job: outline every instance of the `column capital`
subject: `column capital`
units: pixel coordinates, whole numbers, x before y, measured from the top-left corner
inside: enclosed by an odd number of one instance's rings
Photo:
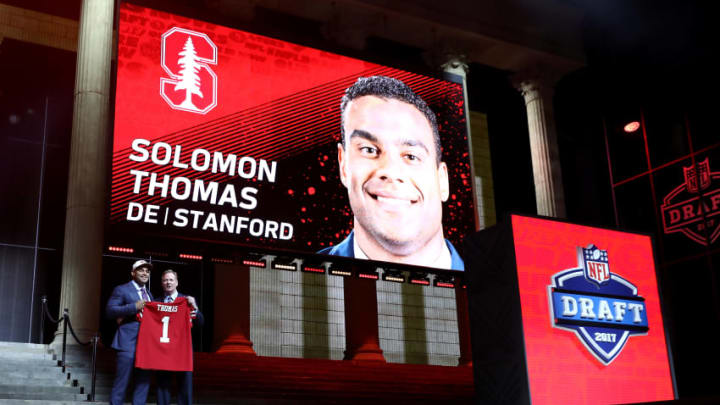
[[[518,91],[520,92],[524,99],[526,104],[548,95],[552,95],[552,88],[550,88],[540,81],[533,79],[524,79],[521,81],[513,83]]]
[[[465,46],[461,44],[446,40],[439,40],[428,50],[423,53],[423,57],[426,63],[434,69],[438,69],[442,71],[452,73],[464,77],[468,74],[469,49]]]
[[[552,94],[555,86],[564,73],[542,64],[535,64],[517,72],[511,76],[511,81],[515,88],[526,98],[526,103],[528,100],[528,96],[537,96],[541,94]]]
[[[467,62],[468,59],[466,55],[462,54],[446,54],[445,56],[446,61],[440,65],[443,71],[456,74],[461,76],[466,77],[469,70],[469,66]]]

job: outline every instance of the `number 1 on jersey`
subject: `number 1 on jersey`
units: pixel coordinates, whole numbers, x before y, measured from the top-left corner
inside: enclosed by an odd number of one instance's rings
[[[169,337],[168,336],[168,331],[170,318],[169,316],[165,316],[160,320],[163,324],[163,330],[162,335],[160,338],[160,342],[163,343],[169,343],[170,341]]]

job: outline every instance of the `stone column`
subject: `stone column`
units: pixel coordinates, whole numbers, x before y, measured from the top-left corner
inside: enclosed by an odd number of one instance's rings
[[[539,75],[517,78],[515,83],[523,96],[526,104],[531,153],[536,198],[537,214],[542,215],[562,218],[566,217],[563,186],[552,100],[552,81]]]
[[[60,303],[60,315],[64,307],[68,309],[75,332],[81,340],[86,341],[98,330],[100,307],[100,285],[102,261],[104,212],[105,208],[109,94],[110,89],[111,58],[113,39],[113,14],[114,0],[83,0],[79,28],[74,106],[69,172]],[[62,327],[56,333],[54,344],[61,342]],[[76,343],[70,336],[67,342]]]
[[[250,267],[236,264],[215,264],[214,315],[214,338],[218,353],[228,353],[248,355],[257,355],[252,348],[253,344],[250,338]]]
[[[458,362],[458,366],[472,366],[472,350],[470,342],[470,322],[467,296],[466,291],[459,287],[455,289],[455,294],[458,328],[460,355]],[[472,151],[470,120],[466,79],[468,70],[468,66],[464,61],[463,56],[450,56],[447,61],[441,66],[444,72],[451,73],[462,78],[462,84],[463,88],[468,141],[468,148]],[[477,210],[475,210],[475,218],[476,230],[479,222]],[[477,193],[473,197],[476,208],[478,206]],[[471,168],[474,167],[471,155]],[[471,178],[475,178],[473,172]]]
[[[345,360],[368,361],[386,361],[379,343],[378,310],[376,284],[375,280],[362,279],[348,276],[344,281],[344,294],[346,342]]]

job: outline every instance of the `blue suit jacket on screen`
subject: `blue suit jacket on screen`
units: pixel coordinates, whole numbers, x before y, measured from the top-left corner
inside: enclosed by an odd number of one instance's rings
[[[139,323],[136,318],[136,313],[135,302],[140,299],[134,284],[131,282],[117,286],[113,291],[106,305],[106,317],[115,320],[118,318],[123,318],[122,322],[118,327],[117,331],[113,339],[111,347],[116,350],[132,352],[134,353],[139,329]],[[148,290],[149,295],[152,300],[152,296]]]
[[[331,247],[324,248],[316,253],[338,256],[349,257],[354,257],[354,233],[352,230],[349,235],[339,244]],[[451,270],[457,270],[464,271],[464,262],[450,241],[445,240],[451,255]]]

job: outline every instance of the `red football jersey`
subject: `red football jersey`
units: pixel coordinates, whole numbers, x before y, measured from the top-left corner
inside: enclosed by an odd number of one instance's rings
[[[147,302],[144,307],[137,342],[136,351],[135,366],[139,368],[148,369],[176,371],[193,371],[193,360],[190,311],[185,297],[178,297],[173,303]]]

